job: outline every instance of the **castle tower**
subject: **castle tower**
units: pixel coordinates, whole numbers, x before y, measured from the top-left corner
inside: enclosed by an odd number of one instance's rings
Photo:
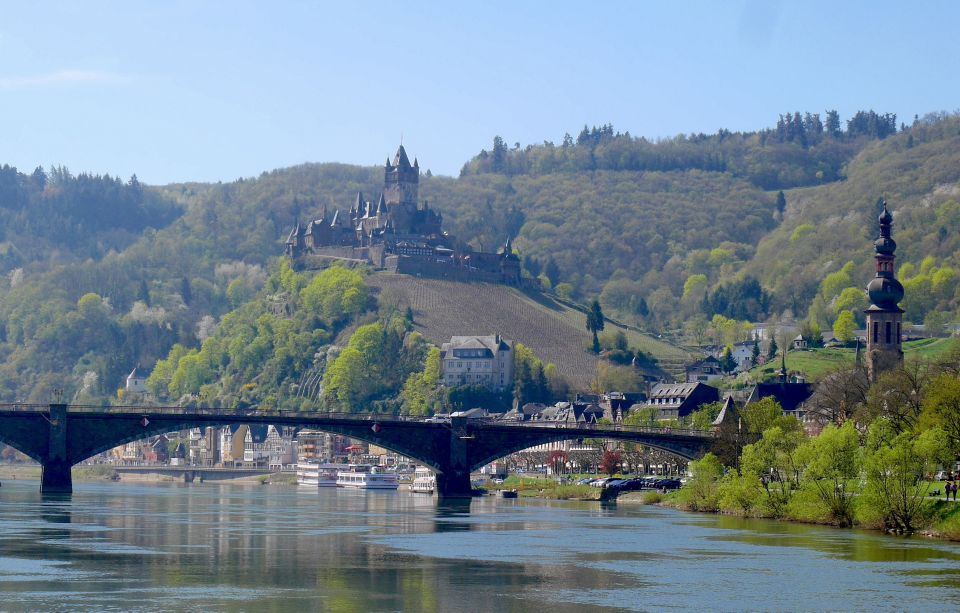
[[[903,310],[898,306],[904,295],[904,288],[894,275],[894,269],[896,244],[891,235],[891,230],[893,218],[883,200],[883,211],[879,217],[880,235],[875,242],[876,275],[867,286],[870,304],[865,312],[867,316],[867,345],[865,358],[868,377],[873,381],[881,372],[898,367],[903,362],[901,327]]]
[[[403,146],[401,144],[392,163],[388,159],[385,166],[384,193],[386,205],[408,205],[412,210],[416,210],[418,201],[419,177],[419,167],[417,163],[411,165]]]

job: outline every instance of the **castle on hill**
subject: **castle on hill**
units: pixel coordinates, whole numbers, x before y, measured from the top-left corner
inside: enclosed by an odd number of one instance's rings
[[[417,159],[411,164],[402,144],[392,161],[388,158],[384,168],[384,187],[375,203],[365,200],[361,192],[346,214],[337,208],[332,214],[325,208],[320,217],[305,224],[297,222],[286,240],[286,254],[297,266],[310,267],[325,259],[338,259],[370,263],[378,268],[403,273],[461,280],[482,280],[509,283],[520,283],[520,264],[509,239],[499,253],[479,252],[458,241],[442,229],[442,213],[419,200],[419,165]]]

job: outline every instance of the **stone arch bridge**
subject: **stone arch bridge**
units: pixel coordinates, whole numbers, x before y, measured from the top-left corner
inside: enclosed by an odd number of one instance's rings
[[[571,439],[598,438],[636,442],[663,450],[688,459],[695,459],[707,452],[717,436],[713,432],[658,428],[641,428],[581,424],[574,428],[538,423],[513,423],[494,420],[455,417],[445,420],[366,414],[265,411],[246,409],[160,407],[0,404],[0,440],[31,457],[42,465],[41,492],[72,492],[71,466],[119,445],[162,433],[200,427],[240,424],[254,424],[310,428],[362,440],[414,459],[437,471],[437,489],[440,496],[451,497],[470,495],[470,472],[494,460],[535,445]]]

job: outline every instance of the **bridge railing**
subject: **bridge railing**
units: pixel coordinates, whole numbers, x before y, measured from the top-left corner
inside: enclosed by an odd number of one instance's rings
[[[68,413],[90,413],[132,415],[187,415],[194,416],[201,415],[219,417],[250,417],[254,416],[294,418],[298,417],[324,419],[343,419],[357,421],[387,421],[423,421],[420,417],[384,414],[333,412],[317,412],[266,410],[258,408],[187,407],[177,406],[111,405],[92,405],[70,404],[65,405]],[[50,404],[25,403],[0,403],[0,411],[45,412],[49,410]]]
[[[323,419],[362,422],[398,423],[405,422],[451,424],[451,419],[442,417],[426,418],[417,416],[365,413],[290,411],[266,410],[254,407],[242,408],[162,406],[122,405],[94,405],[68,404],[67,413],[88,413],[145,416],[174,416],[249,417],[281,417],[287,419]],[[585,435],[624,432],[640,434],[667,435],[696,438],[716,438],[717,432],[681,428],[650,426],[633,426],[618,424],[597,424],[581,422],[577,423],[538,421],[519,421],[490,418],[466,418],[466,424],[471,425],[574,430]],[[22,403],[0,403],[0,411],[17,411],[41,413],[49,410],[50,404]]]
[[[468,423],[481,423],[492,426],[525,427],[535,428],[575,430],[579,432],[600,434],[607,433],[624,432],[642,434],[671,435],[695,437],[701,438],[706,437],[714,438],[718,435],[714,431],[683,428],[650,426],[638,426],[614,424],[570,423],[564,422],[534,421],[518,421],[495,419],[484,419],[473,419]]]

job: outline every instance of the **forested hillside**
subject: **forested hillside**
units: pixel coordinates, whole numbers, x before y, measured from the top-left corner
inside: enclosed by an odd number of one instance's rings
[[[846,309],[857,315],[870,272],[877,198],[886,197],[894,214],[908,320],[939,325],[956,318],[959,301],[955,272],[960,244],[960,117],[935,114],[898,127],[894,116],[865,112],[844,121],[833,114],[784,114],[774,127],[756,132],[682,136],[656,142],[617,133],[610,126],[588,129],[558,145],[509,147],[498,137],[492,150],[466,162],[461,178],[422,175],[420,196],[442,212],[446,229],[461,240],[491,251],[512,236],[526,273],[560,297],[587,302],[598,296],[605,312],[655,333],[686,329],[685,343],[700,342],[712,316],[760,322],[787,313],[828,327]],[[59,388],[67,398],[110,398],[136,363],[150,368],[177,343],[187,352],[214,335],[225,314],[239,310],[262,294],[291,225],[335,208],[348,209],[360,190],[371,200],[382,188],[383,168],[327,164],[305,164],[227,183],[144,186],[137,181],[70,173],[62,168],[23,173],[8,167],[0,169],[0,266],[7,282],[0,284],[0,399],[45,401]],[[719,320],[712,327],[727,341],[749,328]],[[430,152],[417,152],[428,168]]]

